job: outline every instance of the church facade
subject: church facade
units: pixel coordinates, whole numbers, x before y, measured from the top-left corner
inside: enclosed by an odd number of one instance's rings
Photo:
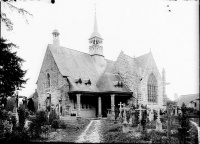
[[[59,41],[59,34],[58,30],[53,30],[53,44],[48,44],[42,65],[37,82],[38,102],[38,108],[46,110],[49,106],[53,105],[61,116],[76,116],[77,118],[82,117],[106,117],[109,110],[112,115],[115,115],[115,112],[119,107],[120,102],[127,104],[141,104],[146,105],[149,107],[158,108],[162,108],[166,98],[165,89],[165,73],[164,68],[161,76],[155,62],[151,52],[138,57],[131,57],[121,52],[116,61],[112,61],[105,58],[103,54],[103,39],[98,31],[96,16],[95,14],[94,30],[89,39],[89,53],[85,53],[60,46]]]

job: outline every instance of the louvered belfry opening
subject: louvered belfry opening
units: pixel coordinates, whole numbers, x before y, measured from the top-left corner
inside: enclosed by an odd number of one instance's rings
[[[157,99],[158,93],[157,95],[158,89],[158,87],[157,80],[154,74],[152,72],[149,77],[147,85],[148,93],[148,102],[155,103],[157,103]]]

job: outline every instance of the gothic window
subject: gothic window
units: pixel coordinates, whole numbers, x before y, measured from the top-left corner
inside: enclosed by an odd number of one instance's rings
[[[150,74],[147,85],[148,95],[148,102],[152,102],[155,103],[157,102],[157,81],[155,76],[153,75],[155,74]]]
[[[47,77],[47,88],[50,88],[50,74],[48,72]]]

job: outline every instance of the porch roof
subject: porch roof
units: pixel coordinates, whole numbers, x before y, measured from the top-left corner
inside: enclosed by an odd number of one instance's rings
[[[113,91],[98,92],[84,91],[70,91],[67,93],[72,94],[86,94],[99,95],[110,94],[114,94],[126,96],[132,96],[133,92],[127,92]]]

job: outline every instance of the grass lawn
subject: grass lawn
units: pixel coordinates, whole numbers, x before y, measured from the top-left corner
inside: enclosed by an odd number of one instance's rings
[[[177,144],[178,140],[176,136],[174,135],[172,135],[171,140],[168,140],[167,137],[167,133],[165,132],[160,132],[153,130],[150,132],[146,132],[148,131],[141,132],[141,137],[137,137],[136,134],[136,133],[131,132],[127,133],[123,133],[122,130],[122,124],[121,124],[117,122],[106,120],[102,120],[101,130],[102,140],[103,138],[103,143],[150,143],[151,140],[154,143],[158,143],[173,144]]]
[[[82,119],[79,121],[64,121],[64,124],[62,124],[66,126],[64,126],[58,130],[50,133],[49,139],[46,141],[55,141],[70,142],[74,142],[78,137],[85,129],[88,124],[89,124],[90,120],[86,119]]]

